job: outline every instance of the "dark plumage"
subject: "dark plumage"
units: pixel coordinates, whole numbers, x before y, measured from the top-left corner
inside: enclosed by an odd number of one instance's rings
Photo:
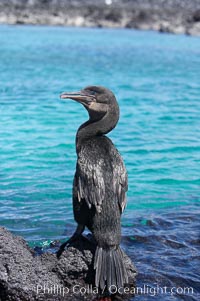
[[[106,88],[97,86],[90,86],[79,92],[75,93],[63,93],[60,98],[71,98],[81,103],[87,110],[89,114],[89,120],[79,127],[76,138],[77,164],[73,187],[73,206],[75,219],[78,224],[77,230],[69,241],[62,245],[58,253],[59,258],[65,246],[77,238],[84,230],[85,226],[93,233],[97,246],[94,261],[94,268],[96,271],[95,284],[102,289],[106,286],[115,285],[120,287],[127,283],[127,273],[124,265],[122,252],[120,248],[121,232],[120,218],[126,204],[127,178],[127,173],[122,158],[112,142],[105,134],[111,131],[117,124],[119,117],[119,108],[114,94]]]

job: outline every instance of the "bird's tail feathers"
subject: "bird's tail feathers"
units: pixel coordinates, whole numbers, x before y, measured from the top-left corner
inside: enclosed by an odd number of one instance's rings
[[[127,271],[124,265],[123,259],[123,255],[122,251],[119,246],[117,248],[105,249],[102,248],[97,246],[96,252],[95,253],[94,264],[94,268],[96,271],[95,279],[95,283],[96,287],[100,287],[102,290],[106,287],[105,286],[109,289],[112,285],[119,288],[119,287],[123,287],[125,283],[128,283],[128,278]]]

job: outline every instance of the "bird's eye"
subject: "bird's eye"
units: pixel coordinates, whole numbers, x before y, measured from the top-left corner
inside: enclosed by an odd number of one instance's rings
[[[96,92],[94,90],[90,90],[90,94],[92,95],[96,95]]]

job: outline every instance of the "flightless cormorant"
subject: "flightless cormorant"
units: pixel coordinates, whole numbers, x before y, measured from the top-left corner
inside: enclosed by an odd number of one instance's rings
[[[119,287],[123,287],[125,283],[128,283],[128,275],[123,260],[123,254],[120,248],[121,232],[121,225],[120,221],[121,215],[126,205],[126,193],[128,185],[127,180],[127,173],[122,159],[118,151],[109,138],[104,135],[108,133],[116,126],[119,118],[119,109],[118,104],[114,95],[110,90],[100,86],[89,86],[79,92],[71,93],[65,92],[61,94],[61,99],[65,99],[70,98],[82,104],[89,113],[89,120],[80,126],[77,132],[76,139],[77,165],[73,185],[73,204],[74,216],[78,226],[73,236],[66,242],[62,244],[57,254],[59,258],[65,247],[80,236],[86,227],[91,231],[97,244],[94,261],[95,277],[95,285],[103,289],[106,285],[108,288],[112,285]]]

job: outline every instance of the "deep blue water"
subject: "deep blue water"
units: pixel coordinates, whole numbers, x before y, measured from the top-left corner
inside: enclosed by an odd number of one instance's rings
[[[77,127],[88,118],[82,106],[72,101],[63,102],[59,98],[60,92],[77,90],[91,84],[107,86],[115,93],[120,105],[121,116],[118,126],[109,135],[123,156],[129,175],[128,205],[122,219],[123,246],[136,265],[140,273],[138,277],[139,284],[148,283],[152,286],[157,283],[177,286],[183,284],[194,287],[196,291],[200,286],[198,275],[199,244],[200,152],[200,38],[129,30],[94,29],[26,26],[0,26],[0,159],[0,225],[26,238],[31,245],[47,245],[50,241],[70,236],[75,226],[73,219],[71,200],[71,190],[76,158],[74,141]],[[166,300],[198,300],[195,295],[161,296]],[[141,300],[150,300],[150,296],[143,296]]]

